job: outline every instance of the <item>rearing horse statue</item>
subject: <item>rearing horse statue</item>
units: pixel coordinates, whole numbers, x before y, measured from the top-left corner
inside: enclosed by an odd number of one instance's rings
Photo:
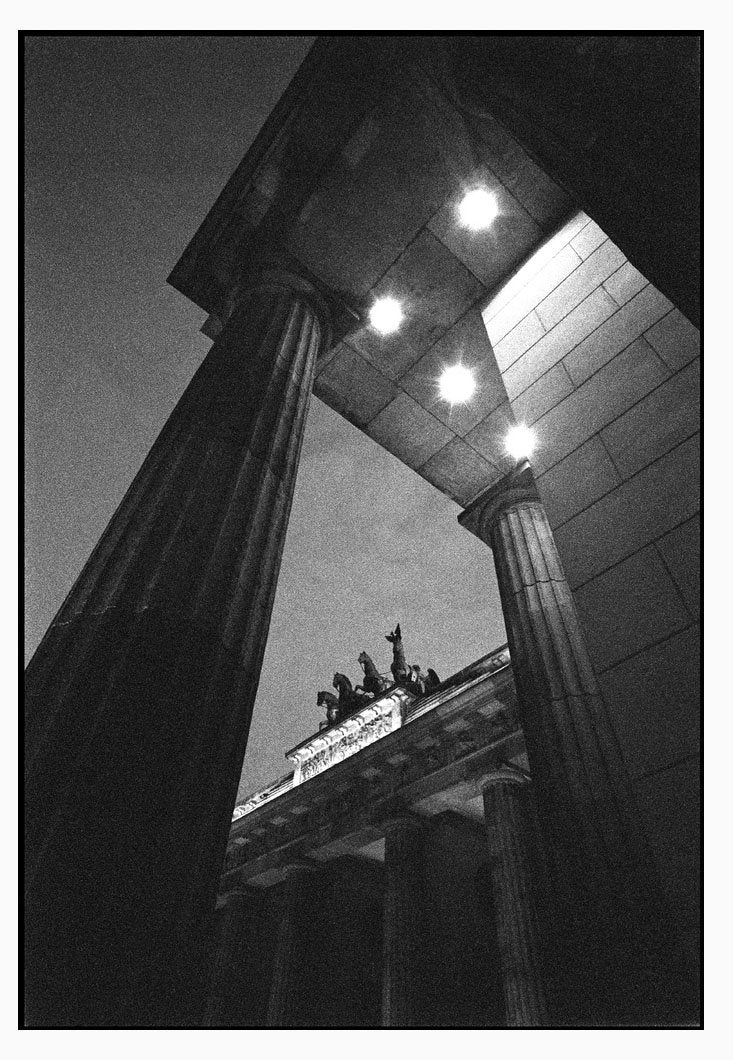
[[[366,651],[362,651],[358,657],[358,661],[362,667],[364,674],[364,680],[362,685],[357,685],[356,690],[361,688],[365,692],[374,696],[378,696],[389,687],[389,682],[380,675],[373,661]]]

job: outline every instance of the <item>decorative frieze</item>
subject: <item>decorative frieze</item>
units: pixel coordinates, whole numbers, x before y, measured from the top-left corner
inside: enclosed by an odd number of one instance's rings
[[[295,766],[293,787],[351,756],[370,744],[398,728],[402,723],[402,709],[413,697],[402,688],[394,688],[391,692],[370,703],[367,707],[327,730],[323,731],[291,751],[286,756]]]

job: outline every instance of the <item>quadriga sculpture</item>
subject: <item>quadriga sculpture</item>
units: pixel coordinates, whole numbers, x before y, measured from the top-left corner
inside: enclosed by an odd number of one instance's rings
[[[336,671],[333,678],[333,686],[338,693],[338,697],[327,691],[318,692],[317,705],[326,707],[326,722],[321,723],[321,728],[327,728],[360,709],[391,687],[390,682],[380,674],[372,659],[366,651],[362,651],[358,657],[364,676],[363,683],[353,686],[347,675]],[[430,667],[425,675],[419,665],[407,665],[403,645],[400,624],[386,638],[393,646],[393,660],[390,668],[395,682],[417,696],[428,694],[440,685],[440,680],[435,671]]]

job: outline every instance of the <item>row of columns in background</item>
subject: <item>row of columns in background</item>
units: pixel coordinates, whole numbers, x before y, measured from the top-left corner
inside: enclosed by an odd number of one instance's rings
[[[484,816],[487,836],[506,1025],[510,1027],[547,1026],[550,1022],[544,973],[546,938],[540,912],[544,883],[540,869],[543,859],[537,840],[534,801],[527,778],[520,771],[506,770],[488,777],[483,784]],[[414,1027],[419,1017],[422,976],[420,967],[421,889],[414,873],[414,853],[424,826],[416,817],[403,817],[389,822],[385,833],[385,861],[386,887],[384,916],[383,1025],[387,1027]]]
[[[317,355],[327,342],[328,315],[317,293],[299,277],[266,273],[242,289],[234,312],[172,415],[28,668],[28,910],[26,959],[30,1024],[190,1025],[197,1020],[206,929],[216,893],[267,634]],[[580,992],[593,997],[599,1018],[658,1002],[671,994],[660,968],[669,967],[670,939],[661,928],[647,849],[639,838],[633,798],[581,633],[572,596],[530,470],[525,466],[475,503],[462,521],[493,548],[526,741],[543,831],[555,854],[553,869],[564,901],[563,947],[573,942],[586,961]]]
[[[538,845],[533,796],[528,778],[518,770],[507,769],[488,777],[482,785],[506,1025],[512,1027],[544,1026],[550,1022],[544,974],[544,937],[539,908],[541,897],[539,868],[542,858]],[[428,823],[415,815],[390,818],[385,825],[385,889],[383,907],[382,1019],[383,1027],[420,1027],[425,981],[421,943],[424,931],[424,891],[415,868]],[[297,947],[298,923],[307,916],[315,864],[302,861],[288,866],[276,934],[265,1025],[271,1027],[292,1026],[293,1000],[302,971]],[[252,925],[261,896],[252,889],[234,889],[224,895],[206,1024],[212,1026],[237,1024],[236,1012],[244,998],[231,1000],[231,984],[240,980],[236,964],[248,962],[248,947],[253,945]]]

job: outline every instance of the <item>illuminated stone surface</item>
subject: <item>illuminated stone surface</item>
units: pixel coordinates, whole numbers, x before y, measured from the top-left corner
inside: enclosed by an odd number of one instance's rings
[[[391,693],[378,697],[376,701],[288,752],[286,757],[295,764],[293,786],[301,783],[350,756],[402,725],[403,707],[413,699],[404,689],[395,688]]]

